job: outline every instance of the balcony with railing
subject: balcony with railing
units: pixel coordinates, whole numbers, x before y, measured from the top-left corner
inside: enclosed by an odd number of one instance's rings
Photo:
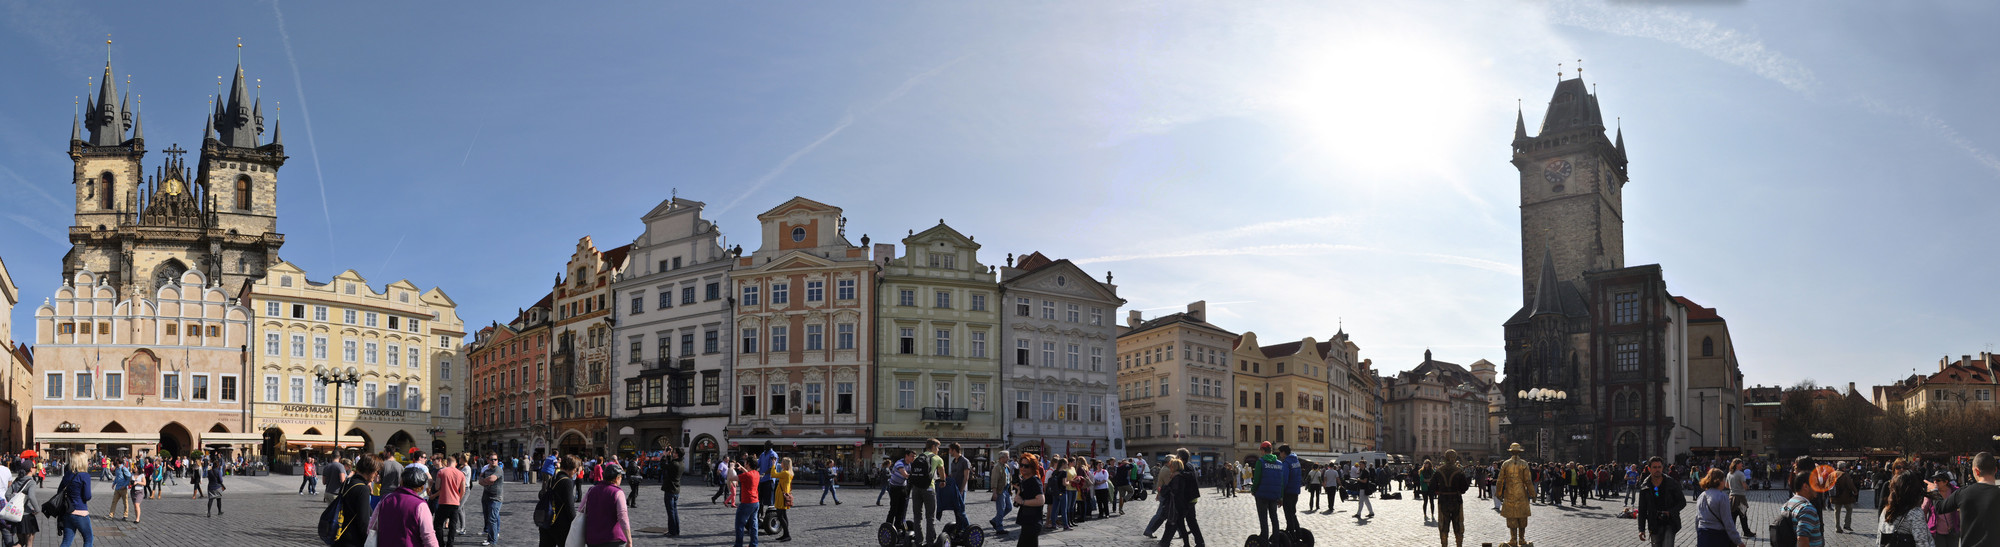
[[[962,424],[969,420],[969,409],[965,408],[935,407],[923,407],[921,411],[921,421]]]

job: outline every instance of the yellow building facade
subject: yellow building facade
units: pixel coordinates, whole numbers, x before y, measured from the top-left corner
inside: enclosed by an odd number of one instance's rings
[[[1235,459],[1258,452],[1259,443],[1290,444],[1295,454],[1307,458],[1324,458],[1333,456],[1327,430],[1330,425],[1328,410],[1329,385],[1324,348],[1310,336],[1296,342],[1267,346],[1259,345],[1255,332],[1246,332],[1239,339],[1231,354],[1236,395],[1234,411],[1236,431]]]

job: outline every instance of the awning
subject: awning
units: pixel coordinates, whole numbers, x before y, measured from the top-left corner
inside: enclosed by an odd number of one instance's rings
[[[865,439],[861,437],[773,437],[767,438],[745,437],[730,439],[740,447],[751,446],[761,446],[764,442],[769,441],[780,447],[787,447],[795,443],[802,446],[819,445],[843,445],[852,447],[859,443],[865,443]]]
[[[46,444],[156,444],[160,439],[160,435],[155,433],[69,433],[48,432],[34,434],[36,442]]]
[[[333,444],[329,442],[287,442],[291,447],[315,448],[334,448]],[[340,446],[344,448],[358,448],[362,446],[362,443],[357,441],[349,442],[340,442]]]
[[[231,433],[211,432],[200,434],[201,440],[204,444],[227,443],[260,443],[264,440],[264,436],[260,433]]]

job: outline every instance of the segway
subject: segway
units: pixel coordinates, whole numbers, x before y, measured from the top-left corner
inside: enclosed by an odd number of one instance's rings
[[[947,539],[951,547],[983,547],[986,535],[982,527],[971,525],[961,529],[956,522],[944,524],[941,539]]]
[[[1314,547],[1315,541],[1313,534],[1310,530],[1301,527],[1291,529],[1286,532],[1290,541],[1289,545],[1279,544],[1280,547]]]
[[[922,543],[921,533],[915,531],[915,522],[906,520],[900,526],[892,523],[884,523],[878,527],[878,542],[881,547],[919,547]]]
[[[1252,534],[1247,537],[1243,547],[1289,547],[1293,544],[1286,530],[1279,530],[1272,533],[1269,537],[1265,537],[1258,534]]]

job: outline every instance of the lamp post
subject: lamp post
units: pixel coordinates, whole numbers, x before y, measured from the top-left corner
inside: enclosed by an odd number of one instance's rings
[[[1834,439],[1834,434],[1830,432],[1817,432],[1809,436],[1817,442],[1813,444],[1822,446],[1826,445],[1826,441],[1830,441]]]
[[[1561,390],[1552,388],[1536,388],[1518,391],[1517,395],[1520,399],[1536,403],[1538,421],[1542,427],[1540,431],[1549,432],[1548,436],[1552,437],[1553,433],[1548,426],[1548,417],[1543,415],[1548,414],[1548,407],[1566,401],[1567,393]],[[1544,459],[1549,459],[1547,443],[1539,435],[1536,440],[1537,450]]]
[[[342,433],[340,429],[341,393],[341,387],[355,385],[359,383],[358,371],[355,366],[350,366],[343,370],[339,369],[330,369],[322,364],[316,367],[314,373],[317,380],[325,385],[334,386],[334,392],[332,396],[336,409],[334,415],[333,446],[336,457],[342,453],[338,440]]]

